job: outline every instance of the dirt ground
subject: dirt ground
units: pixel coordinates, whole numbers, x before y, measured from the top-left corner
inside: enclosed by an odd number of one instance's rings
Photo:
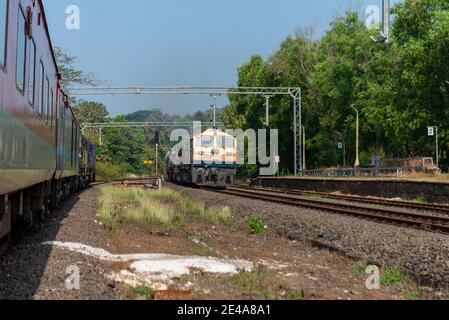
[[[131,223],[123,223],[118,234],[107,233],[97,218],[99,187],[94,187],[75,197],[61,209],[26,236],[17,241],[2,257],[0,264],[0,299],[7,299],[230,299],[291,299],[296,300],[309,299],[354,300],[377,299],[446,299],[448,293],[430,288],[420,288],[408,278],[393,284],[382,285],[380,290],[366,290],[365,264],[351,260],[328,250],[315,247],[309,243],[288,240],[268,229],[259,234],[252,234],[246,220],[233,213],[234,218],[230,223],[219,225],[208,223],[194,216],[189,216],[180,228],[168,228],[140,227]],[[253,272],[243,272],[232,275],[208,274],[200,270],[191,269],[190,274],[172,279],[163,288],[151,288],[141,285],[130,285],[118,282],[109,275],[130,270],[129,262],[108,262],[77,252],[72,252],[55,247],[51,248],[41,245],[47,241],[78,243],[106,250],[114,254],[168,254],[184,256],[214,257],[225,260],[232,259],[253,262]],[[81,268],[81,287],[78,291],[66,289],[67,269],[71,264]],[[183,188],[175,187],[180,193]]]

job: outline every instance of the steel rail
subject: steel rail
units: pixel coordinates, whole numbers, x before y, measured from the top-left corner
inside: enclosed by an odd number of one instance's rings
[[[431,204],[419,203],[410,201],[396,200],[373,198],[368,198],[359,196],[345,195],[339,195],[326,193],[322,192],[306,191],[295,190],[279,188],[264,188],[264,189],[245,186],[240,185],[237,187],[252,190],[264,190],[269,191],[280,192],[293,195],[312,196],[316,195],[325,198],[337,200],[357,202],[371,204],[410,209],[433,211],[449,215],[449,205]]]
[[[266,201],[317,210],[363,218],[391,224],[440,233],[449,234],[449,217],[440,217],[415,213],[409,213],[377,208],[368,208],[370,207],[332,203],[315,200],[300,198],[299,196],[289,195],[274,192],[244,189],[236,187],[229,187],[224,190],[218,190],[210,188],[204,188],[208,190],[225,194],[253,199]]]

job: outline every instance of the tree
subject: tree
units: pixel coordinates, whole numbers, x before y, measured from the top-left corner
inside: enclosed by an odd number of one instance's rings
[[[102,104],[98,102],[88,101],[80,101],[73,109],[74,113],[77,119],[80,124],[87,123],[101,123],[109,121],[109,114],[106,107]],[[98,145],[100,141],[99,136],[98,130],[90,129],[86,129],[83,134],[91,141]]]
[[[101,103],[92,101],[80,101],[74,108],[74,112],[77,118],[80,123],[98,123],[105,122],[109,116],[109,112],[107,110],[106,106]]]
[[[54,52],[56,59],[59,71],[61,75],[61,84],[64,89],[74,84],[94,86],[99,85],[100,81],[93,74],[89,73],[87,74],[84,72],[76,69],[74,65],[78,62],[78,58],[68,54],[62,49],[58,47],[54,47]]]
[[[361,140],[363,164],[368,165],[374,155],[390,158],[425,156],[434,156],[434,145],[426,135],[426,126],[438,124],[443,150],[441,164],[447,167],[449,163],[448,155],[445,147],[449,147],[449,78],[449,8],[446,0],[405,0],[392,8],[395,15],[390,43],[381,45],[373,43],[370,38],[371,33],[355,11],[349,11],[343,16],[336,17],[321,39],[313,40],[309,32],[300,32],[294,37],[287,37],[276,52],[266,60],[256,54],[238,69],[238,82],[240,86],[301,86],[307,141],[308,167],[326,167],[341,164],[343,155],[336,147],[339,140],[346,140],[348,160],[355,158],[355,113],[352,107],[357,108],[361,113],[362,135]],[[225,108],[223,116],[225,123],[243,128],[263,128],[264,116],[263,99],[256,97],[230,97],[230,105]],[[283,168],[292,168],[290,160],[293,143],[291,101],[286,98],[273,98],[270,119],[272,126],[279,129],[281,138],[280,153],[283,160]]]

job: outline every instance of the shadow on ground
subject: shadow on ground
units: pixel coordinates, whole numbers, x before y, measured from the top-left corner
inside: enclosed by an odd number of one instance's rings
[[[56,238],[65,218],[69,216],[71,210],[80,199],[80,194],[76,194],[69,199],[42,221],[40,221],[32,228],[14,235],[14,239],[8,249],[4,252],[0,254],[0,300],[27,300],[34,299],[38,291],[43,279],[49,258],[52,252],[52,247],[46,246],[41,246],[43,242],[56,239]]]

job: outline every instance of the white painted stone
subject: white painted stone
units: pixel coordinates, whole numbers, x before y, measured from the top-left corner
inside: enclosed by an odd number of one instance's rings
[[[85,255],[105,261],[116,262],[131,262],[130,268],[132,272],[124,270],[117,274],[108,275],[108,278],[133,286],[141,284],[153,284],[156,282],[166,282],[184,275],[190,274],[190,269],[199,269],[206,273],[221,274],[235,274],[241,272],[250,272],[254,266],[251,262],[239,260],[226,260],[193,256],[184,256],[160,254],[140,254],[118,255],[112,254],[105,250],[100,248],[96,248],[78,243],[67,243],[54,241],[42,243],[43,245],[58,248]]]

